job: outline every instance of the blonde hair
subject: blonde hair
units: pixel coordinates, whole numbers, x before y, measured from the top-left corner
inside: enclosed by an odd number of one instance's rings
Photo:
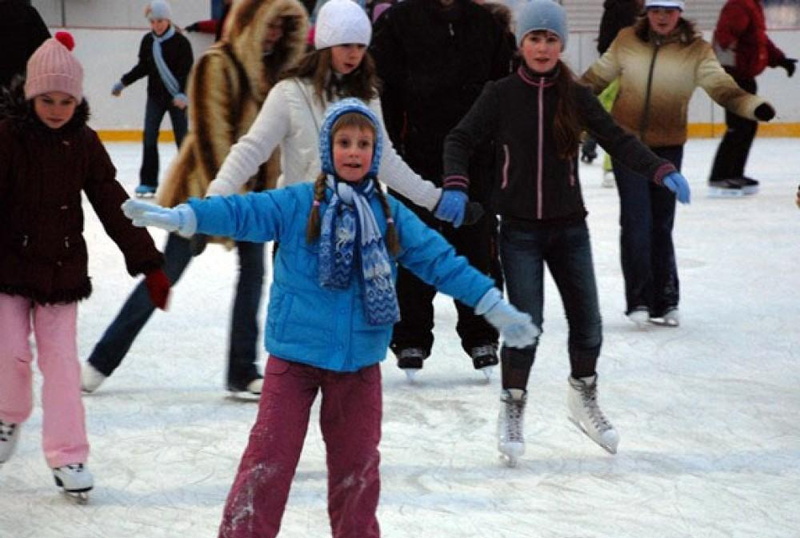
[[[306,230],[306,241],[310,244],[319,239],[321,231],[321,219],[319,207],[325,196],[327,175],[321,172],[314,184],[314,201],[308,218]],[[374,178],[376,190],[384,215],[387,221],[387,228],[384,239],[388,252],[395,257],[400,251],[399,239],[387,198],[378,180]],[[355,112],[344,114],[333,123],[330,135],[331,141],[340,128],[352,127],[371,132],[374,141],[377,136],[376,126],[365,115]]]

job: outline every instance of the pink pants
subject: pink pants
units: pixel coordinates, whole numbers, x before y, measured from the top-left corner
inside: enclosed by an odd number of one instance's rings
[[[219,538],[272,538],[277,536],[292,482],[301,453],[308,426],[311,407],[318,391],[322,392],[320,425],[327,452],[328,484],[328,511],[333,538],[379,538],[380,532],[376,514],[380,492],[379,453],[382,413],[381,372],[377,364],[353,373],[339,373],[287,361],[270,355],[267,363],[265,381],[256,422],[250,433],[249,441],[227,500],[219,533]]]
[[[80,390],[80,368],[76,341],[77,303],[41,306],[23,297],[0,294],[0,419],[6,422],[22,423],[30,417],[33,407],[31,331],[35,337],[39,368],[43,377],[42,394],[43,422],[43,447],[46,460],[51,469],[68,464],[86,462],[89,450],[85,425],[85,417]]]

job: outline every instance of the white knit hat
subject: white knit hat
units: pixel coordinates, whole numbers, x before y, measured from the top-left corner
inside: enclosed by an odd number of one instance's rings
[[[662,7],[660,8],[678,8],[681,12],[685,10],[685,0],[645,0],[645,9]]]
[[[171,20],[172,15],[170,6],[165,0],[153,0],[146,11],[146,16],[150,21],[160,19],[167,20]]]
[[[371,38],[372,26],[364,9],[352,0],[330,0],[318,11],[314,33],[314,44],[316,49],[323,49],[337,45],[350,44],[356,44],[369,45]]]

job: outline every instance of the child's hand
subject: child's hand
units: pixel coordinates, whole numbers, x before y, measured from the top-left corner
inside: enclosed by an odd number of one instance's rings
[[[482,316],[500,332],[506,346],[514,348],[522,348],[532,346],[540,333],[539,328],[531,322],[531,317],[526,313],[521,312],[502,298],[500,291],[493,287],[484,295],[475,307],[475,312]]]
[[[129,199],[122,204],[122,209],[125,216],[132,220],[134,225],[140,227],[154,226],[171,232],[175,232],[184,237],[190,237],[195,233],[197,225],[195,213],[188,204],[183,204],[171,209],[165,208],[137,200]]]
[[[112,87],[112,91],[111,92],[113,96],[120,96],[125,86],[124,85],[121,81],[117,81]]]
[[[468,197],[466,193],[460,190],[450,189],[445,188],[443,191],[434,213],[435,217],[446,222],[450,222],[456,229],[463,223],[466,210],[466,206],[468,201]]]
[[[662,184],[675,194],[678,201],[684,204],[688,204],[690,201],[690,188],[688,183],[684,176],[678,172],[671,172],[663,178]]]
[[[188,106],[188,97],[184,94],[177,94],[173,99],[172,104],[176,107],[182,110]]]
[[[168,298],[170,292],[171,284],[167,276],[162,269],[156,269],[147,273],[145,277],[145,282],[149,296],[153,304],[159,309],[166,310]]]

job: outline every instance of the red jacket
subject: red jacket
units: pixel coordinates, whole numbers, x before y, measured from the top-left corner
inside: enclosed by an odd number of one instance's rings
[[[773,44],[766,34],[766,24],[761,0],[728,0],[721,11],[714,34],[714,46],[721,64],[731,69],[735,77],[744,78],[756,78],[767,66],[776,67],[785,57],[784,53]]]

